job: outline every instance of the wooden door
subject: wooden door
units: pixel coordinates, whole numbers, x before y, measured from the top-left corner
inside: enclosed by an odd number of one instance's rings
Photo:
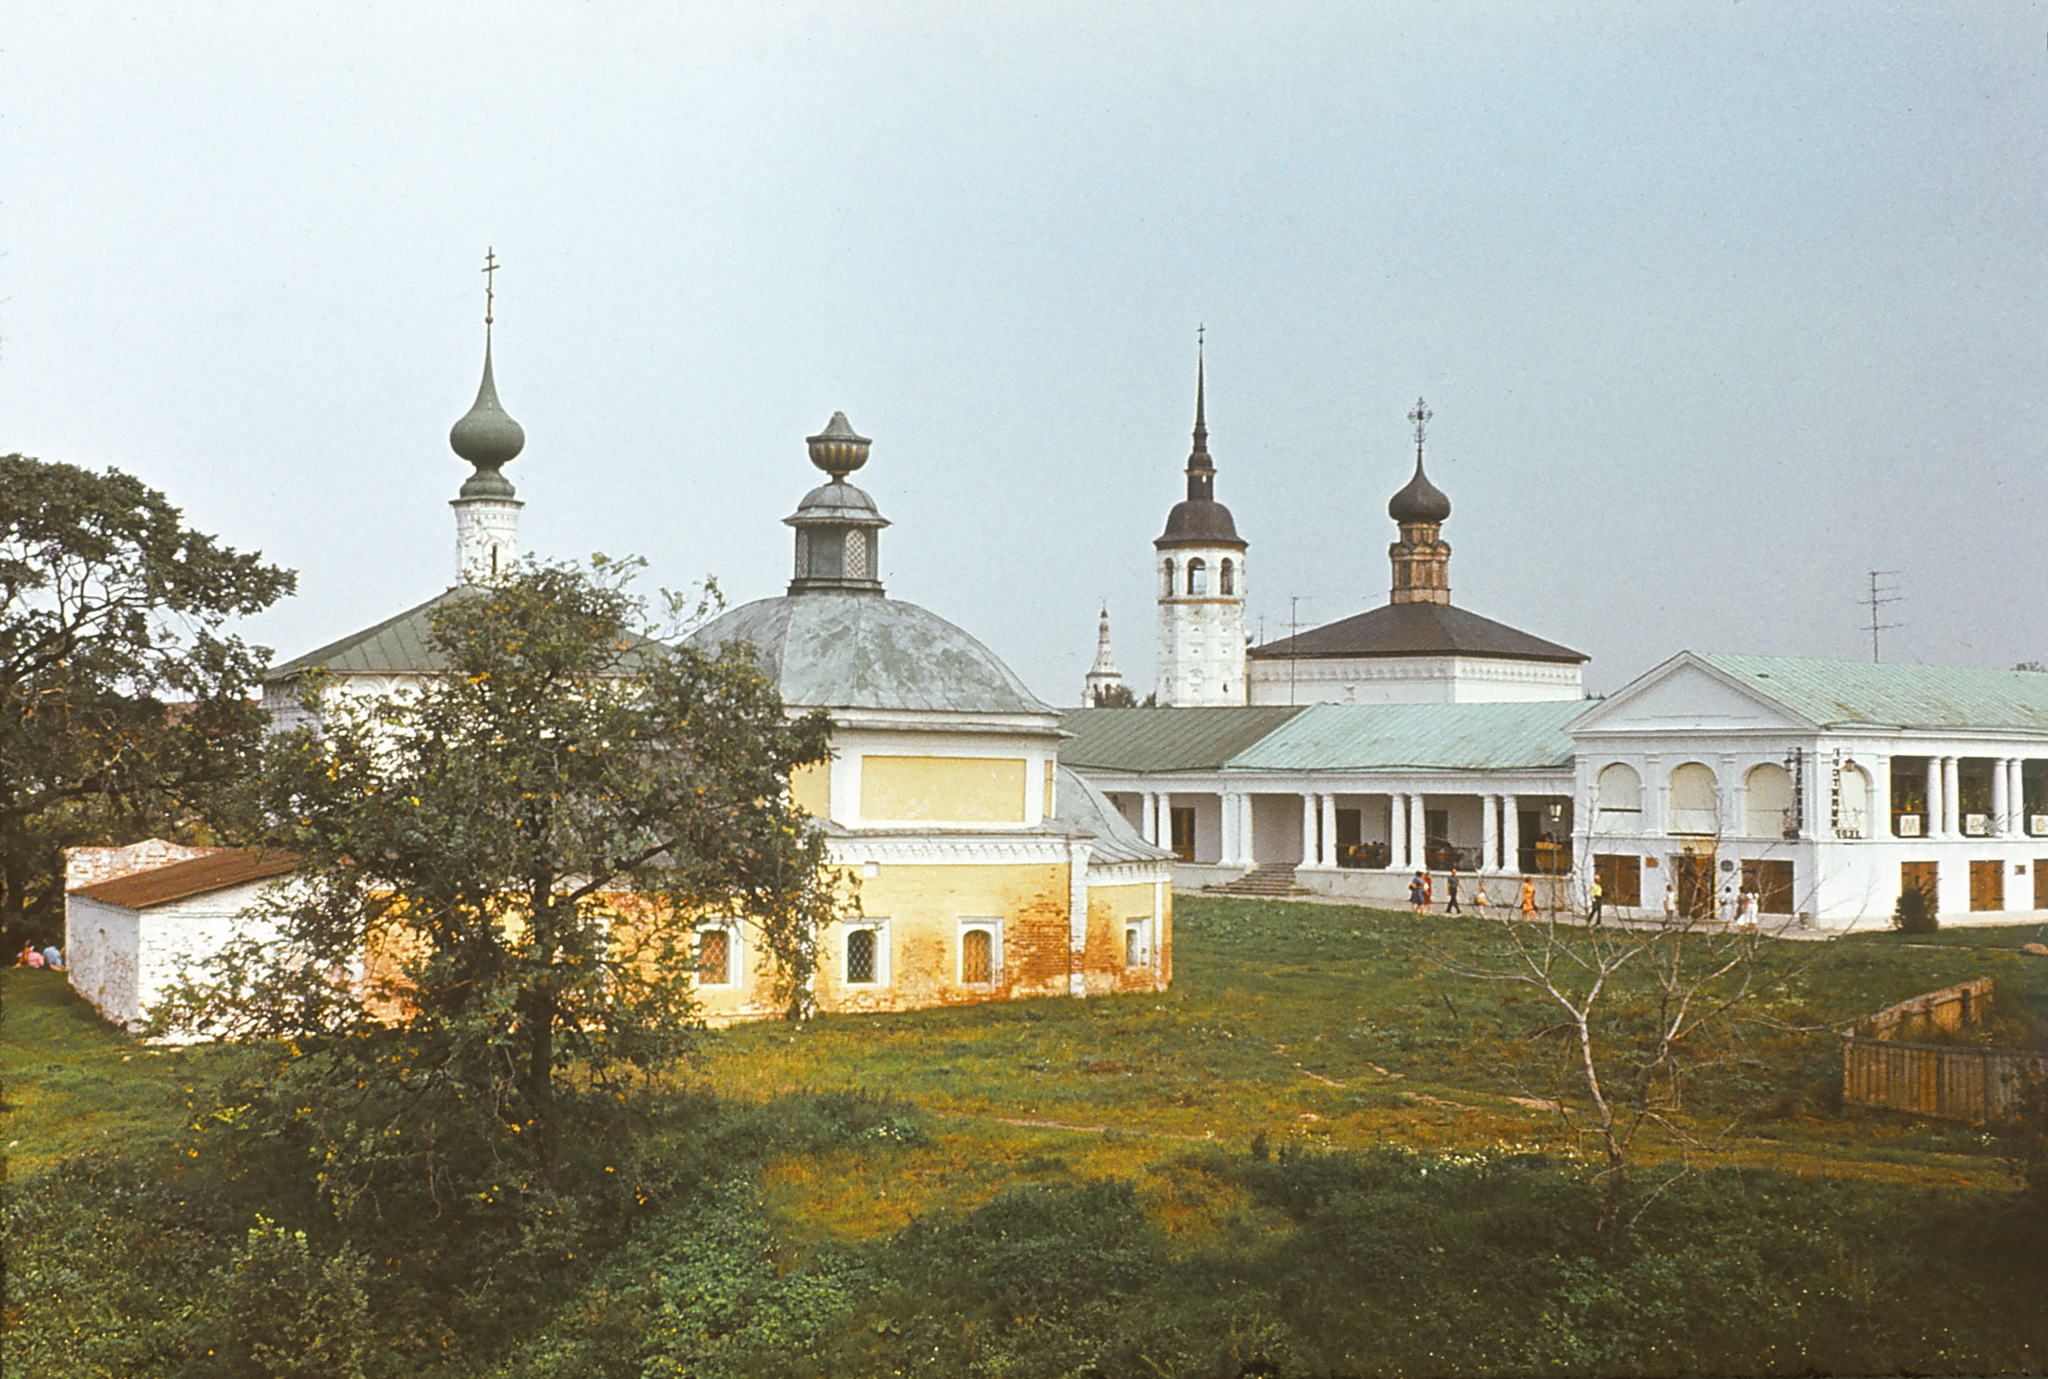
[[[1195,810],[1191,807],[1170,807],[1171,847],[1178,860],[1185,862],[1194,862],[1196,847]]]
[[[1934,902],[1934,909],[1939,910],[1938,864],[1932,861],[1920,862],[1901,862],[1901,891],[1917,888],[1924,890]]]
[[[2032,862],[2034,886],[2034,910],[2048,910],[2048,858],[2037,858]]]
[[[1985,861],[1979,860],[1970,862],[1970,907],[1972,911],[2000,911],[2004,909],[2004,862],[1997,860]]]
[[[1710,920],[1716,918],[1716,858],[1714,853],[1689,853],[1672,856],[1671,861],[1675,878],[1680,916],[1689,920]]]
[[[1639,907],[1641,903],[1641,884],[1642,868],[1640,858],[1631,854],[1598,854],[1593,858],[1595,875],[1600,885],[1604,904],[1611,907]]]

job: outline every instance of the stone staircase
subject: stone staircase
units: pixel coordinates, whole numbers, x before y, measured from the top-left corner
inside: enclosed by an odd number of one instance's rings
[[[1295,868],[1293,864],[1269,863],[1260,865],[1244,875],[1227,883],[1204,887],[1205,893],[1236,896],[1282,898],[1313,894],[1308,889],[1297,884],[1294,878]]]

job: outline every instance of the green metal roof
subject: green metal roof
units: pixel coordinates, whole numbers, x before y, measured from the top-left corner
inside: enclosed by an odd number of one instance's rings
[[[1062,724],[1074,736],[1059,749],[1061,762],[1077,767],[1138,772],[1216,770],[1294,716],[1305,711],[1304,707],[1190,707],[1182,708],[1081,709],[1066,712]]]
[[[1960,667],[1942,667],[1708,653],[1697,655],[1700,661],[1822,727],[1865,726],[1902,729],[2048,732],[2048,673]]]
[[[1546,770],[1570,767],[1575,745],[1562,729],[1586,711],[1586,701],[1572,699],[1530,702],[1363,705],[1330,704],[1312,705],[1227,762],[1231,768],[1302,771],[1448,770],[1461,771]]]
[[[477,586],[457,585],[425,602],[373,626],[340,639],[272,669],[267,678],[273,681],[286,679],[318,668],[341,674],[433,674],[446,668],[440,655],[432,649],[430,639],[432,615],[441,605],[482,592]]]

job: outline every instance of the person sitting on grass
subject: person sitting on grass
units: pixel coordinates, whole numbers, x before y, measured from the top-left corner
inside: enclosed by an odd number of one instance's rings
[[[65,965],[61,949],[53,943],[42,950],[43,965],[52,970],[63,970]]]

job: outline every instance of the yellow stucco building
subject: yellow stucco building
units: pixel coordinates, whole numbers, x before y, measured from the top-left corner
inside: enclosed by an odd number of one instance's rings
[[[915,604],[888,599],[876,574],[881,517],[870,497],[845,478],[865,463],[870,445],[837,413],[825,431],[809,440],[811,460],[831,478],[807,495],[787,523],[795,529],[795,574],[785,594],[735,608],[695,633],[699,645],[748,642],[793,714],[823,708],[834,722],[832,760],[802,772],[792,785],[797,799],[827,833],[832,863],[858,879],[860,906],[821,936],[813,997],[822,1012],[897,1010],[1002,999],[1164,989],[1172,979],[1171,854],[1144,841],[1099,791],[1059,765],[1060,718],[974,637]],[[768,977],[741,924],[702,934],[698,995],[714,1023],[777,1014]]]

